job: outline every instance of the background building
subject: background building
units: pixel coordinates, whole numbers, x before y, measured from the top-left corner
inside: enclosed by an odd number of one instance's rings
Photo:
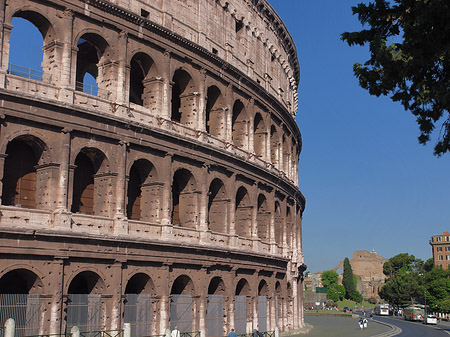
[[[366,250],[356,250],[350,262],[353,272],[353,274],[357,276],[357,290],[365,297],[371,297],[380,298],[378,294],[385,281],[385,276],[383,273],[383,265],[387,260],[379,255],[373,250],[370,252]],[[336,271],[340,268],[342,273],[344,260],[342,260],[338,266],[333,269]]]
[[[429,242],[432,247],[432,252],[434,264],[441,267],[446,270],[448,268],[450,261],[450,232],[445,232],[439,235],[434,235]]]
[[[224,336],[233,326],[239,332],[297,329],[303,325],[303,264],[301,222],[305,200],[298,188],[298,161],[302,143],[296,120],[299,68],[295,46],[285,26],[266,0],[148,1],[108,0],[0,0],[0,182],[0,263],[1,319],[14,316],[18,335],[61,334],[78,325],[81,331],[121,330],[124,322],[131,322],[134,336],[162,335],[176,324],[183,331],[202,331],[208,336]],[[9,60],[14,17],[31,22],[42,34],[42,71],[20,67]]]

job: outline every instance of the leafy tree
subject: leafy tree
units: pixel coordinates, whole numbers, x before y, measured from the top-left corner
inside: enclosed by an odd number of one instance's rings
[[[329,270],[322,272],[321,277],[322,285],[327,288],[331,287],[329,286],[337,285],[338,283],[339,275],[336,271],[332,270]]]
[[[361,293],[358,291],[356,290],[355,289],[352,297],[352,300],[358,303],[361,303],[363,299]]]
[[[441,269],[440,267],[433,267],[432,270],[426,273],[422,277],[422,282],[425,287],[427,304],[434,310],[444,312],[449,312],[448,304],[447,302],[450,297],[450,271]],[[421,294],[425,295],[423,291],[425,289],[421,287],[420,295]]]
[[[345,290],[344,286],[336,284],[333,284],[327,291],[327,299],[330,299],[336,302],[340,300],[343,300],[345,296]]]
[[[407,253],[401,253],[391,258],[386,262],[384,263],[383,268],[383,272],[388,278],[392,279],[396,277],[400,272],[404,272],[409,271],[413,269],[413,263],[417,260],[414,256]]]
[[[383,286],[380,291],[380,297],[393,304],[397,306],[412,302],[415,297],[417,297],[419,288],[419,278],[417,272],[405,272],[398,275],[393,279],[387,281]]]
[[[426,144],[429,140],[436,123],[443,120],[438,140],[434,148],[434,154],[439,156],[450,150],[450,38],[450,2],[446,0],[374,0],[367,4],[361,3],[352,8],[353,15],[357,15],[364,29],[358,32],[346,32],[341,35],[342,40],[346,41],[350,46],[369,44],[370,58],[364,64],[356,63],[353,68],[355,76],[359,79],[360,86],[368,90],[371,95],[389,95],[392,100],[401,103],[405,110],[409,111],[415,116],[420,130],[419,143]]]
[[[345,298],[350,299],[352,299],[355,288],[354,281],[353,272],[348,258],[347,257],[344,259],[343,274],[343,278],[342,283],[345,289]]]

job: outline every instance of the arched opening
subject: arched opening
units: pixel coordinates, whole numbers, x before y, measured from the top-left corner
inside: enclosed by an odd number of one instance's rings
[[[77,57],[76,80],[76,90],[84,92],[95,96],[99,95],[99,89],[103,80],[104,75],[100,69],[102,67],[101,62],[104,55],[108,47],[107,42],[99,35],[92,33],[86,33],[78,40],[77,45],[78,50]],[[86,76],[87,73],[91,76]]]
[[[43,49],[44,43],[44,39],[46,32],[50,32],[50,23],[43,17],[37,13],[29,12],[18,12],[12,19],[11,24],[13,28],[11,31],[9,42],[9,56],[8,73],[40,81],[43,81],[43,73],[42,64],[44,60],[44,53]],[[22,38],[26,35],[26,39]],[[38,23],[40,28],[37,27]]]
[[[32,209],[36,208],[36,166],[42,154],[42,145],[37,143],[30,138],[24,137],[19,137],[10,142],[7,147],[6,151],[7,157],[5,158],[2,194],[2,204],[7,205]]]
[[[191,76],[185,71],[181,69],[176,70],[172,79],[173,85],[172,84],[171,120],[189,126],[195,126],[197,101],[196,103],[196,96],[194,93],[194,85]]]
[[[257,156],[263,159],[266,157],[266,143],[267,133],[264,121],[260,113],[256,113],[255,115],[254,122],[254,149],[256,156]]]
[[[262,194],[259,194],[258,198],[257,211],[257,230],[258,236],[261,240],[265,241],[269,240],[270,226],[270,219],[271,213],[269,210],[266,197]]]
[[[222,96],[220,90],[215,86],[210,86],[207,91],[206,114],[206,119],[205,117],[206,125],[206,132],[213,136],[220,138],[224,138],[225,134],[225,127],[226,123],[225,120],[224,105]]]
[[[127,217],[131,220],[137,220],[156,223],[159,222],[160,196],[160,192],[161,184],[156,183],[157,173],[155,167],[148,161],[144,159],[139,159],[133,163],[129,175],[127,193]]]
[[[4,325],[6,319],[13,318],[15,322],[15,334],[21,336],[37,335],[39,331],[41,316],[41,302],[40,293],[43,286],[41,279],[34,273],[25,269],[18,269],[7,272],[0,279],[0,324]]]
[[[131,327],[131,336],[150,336],[153,316],[152,295],[154,292],[154,286],[152,281],[149,276],[143,273],[139,273],[132,276],[127,283],[125,290],[124,309],[124,322],[130,323]]]
[[[197,223],[197,204],[196,183],[192,174],[187,169],[180,169],[174,173],[172,188],[172,224],[175,225],[184,227],[195,228]]]
[[[208,296],[206,316],[207,336],[220,337],[226,335],[226,330],[224,333],[224,317],[226,316],[226,312],[224,309],[224,304],[225,286],[223,280],[219,277],[214,277],[210,282],[208,288]]]
[[[73,326],[78,326],[81,332],[102,331],[102,326],[101,322],[102,316],[102,310],[101,295],[105,290],[105,286],[103,280],[96,273],[89,271],[85,271],[78,274],[73,278],[68,287],[67,310],[67,318],[66,331],[71,331]]]
[[[269,290],[266,281],[262,280],[261,280],[258,286],[258,301],[257,305],[258,309],[258,326],[260,331],[263,332],[267,331],[268,312],[267,309],[268,305],[267,304],[267,298],[269,295]]]
[[[249,122],[245,108],[243,103],[239,99],[233,104],[232,125],[232,141],[234,145],[243,149],[248,149],[248,136],[249,132],[248,127]]]
[[[239,187],[239,188],[236,194],[235,215],[235,230],[237,235],[243,237],[247,237],[247,238],[251,237],[252,229],[252,207],[249,196],[247,190],[243,187]]]
[[[279,150],[280,144],[278,132],[275,126],[273,124],[271,127],[270,139],[271,143],[271,163],[277,168],[279,168]]]
[[[274,218],[275,225],[275,229],[274,227],[275,233],[275,240],[279,247],[280,246],[282,245],[283,237],[283,221],[281,209],[280,204],[277,200],[275,203],[275,215],[274,213],[275,219]]]
[[[192,332],[192,324],[194,317],[193,312],[193,308],[192,297],[195,293],[194,289],[194,285],[192,281],[189,277],[185,275],[181,275],[173,282],[171,290],[170,317],[170,328],[173,329],[176,325],[181,332]]]
[[[108,166],[106,158],[102,152],[96,149],[90,148],[84,148],[77,156],[75,160],[75,166],[73,184],[73,190],[71,212],[94,215],[103,215],[106,211],[105,203],[108,196],[109,180],[105,175],[102,179],[97,181],[96,174],[103,173],[108,169]]]
[[[252,319],[252,305],[251,290],[248,281],[245,279],[240,279],[236,285],[235,296],[235,318],[234,316],[235,324],[235,329],[237,334],[245,334],[247,331],[247,323],[251,323]]]
[[[211,182],[208,193],[208,219],[209,229],[214,232],[225,233],[227,232],[228,206],[228,201],[226,197],[225,189],[224,185],[221,180],[216,178]]]
[[[139,52],[134,55],[131,61],[130,66],[130,77],[129,100],[131,102],[143,106],[147,106],[149,102],[150,97],[148,97],[151,92],[151,89],[149,81],[149,76],[150,70],[154,63],[152,59],[145,53]]]

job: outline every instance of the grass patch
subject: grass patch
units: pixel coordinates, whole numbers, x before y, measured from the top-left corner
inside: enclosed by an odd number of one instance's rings
[[[343,307],[354,308],[355,306],[359,306],[357,307],[360,308],[363,306],[366,308],[370,308],[375,307],[375,304],[372,304],[367,301],[363,301],[363,303],[357,303],[354,301],[349,300],[345,300],[341,301],[338,301],[337,304],[341,310]]]
[[[311,315],[330,316],[352,316],[352,314],[350,313],[345,313],[341,311],[331,310],[306,310],[304,311],[305,315]]]

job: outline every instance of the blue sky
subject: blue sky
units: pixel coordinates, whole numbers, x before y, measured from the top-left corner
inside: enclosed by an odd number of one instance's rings
[[[300,156],[299,171],[300,188],[307,200],[303,220],[303,249],[308,270],[314,272],[333,268],[345,257],[351,258],[356,249],[374,250],[381,256],[389,258],[399,253],[407,252],[423,259],[432,258],[431,247],[428,242],[431,236],[449,230],[450,209],[449,205],[450,183],[449,175],[450,153],[438,159],[433,154],[433,142],[424,147],[417,142],[418,128],[414,116],[388,98],[371,96],[359,86],[352,70],[353,63],[366,61],[369,55],[367,47],[350,47],[339,39],[343,31],[357,31],[362,27],[356,17],[352,15],[351,7],[362,1],[311,0],[269,0],[287,27],[296,44],[300,67],[299,106],[297,120],[303,139],[303,148]]]
[[[400,253],[407,252],[423,259],[431,258],[431,248],[428,242],[431,236],[449,230],[450,209],[449,205],[450,183],[449,174],[450,154],[440,158],[433,156],[433,143],[423,147],[417,143],[418,128],[413,116],[399,105],[386,98],[373,97],[360,87],[352,71],[353,63],[366,61],[369,53],[365,47],[349,47],[339,39],[342,32],[360,30],[360,24],[351,13],[351,6],[361,2],[352,0],[269,0],[288,28],[297,48],[300,65],[299,110],[297,114],[297,121],[303,137],[303,149],[300,157],[299,174],[300,188],[307,201],[303,219],[303,249],[308,270],[314,272],[333,268],[345,257],[351,258],[354,250],[373,249],[381,256],[388,258]],[[33,64],[29,54],[41,46],[42,41],[38,30],[21,32],[17,20],[11,38],[27,38],[26,49],[11,50],[11,62],[36,69],[40,66],[40,58]]]

